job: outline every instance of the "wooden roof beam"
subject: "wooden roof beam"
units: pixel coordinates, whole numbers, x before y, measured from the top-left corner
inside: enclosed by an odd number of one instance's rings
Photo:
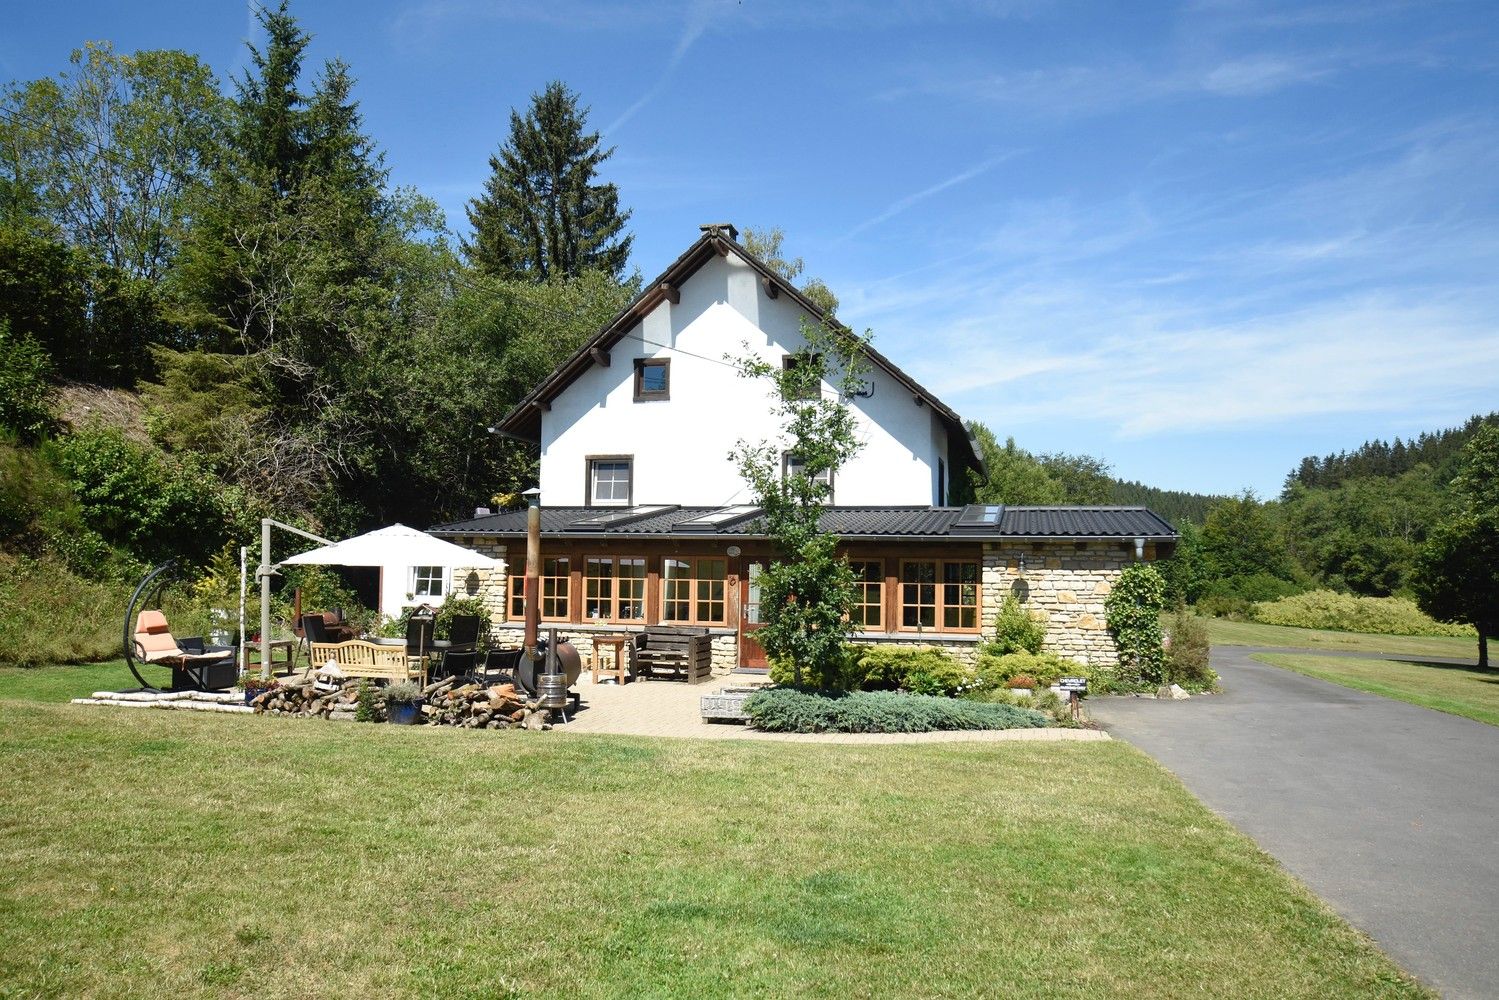
[[[769,277],[762,277],[761,282],[767,295],[771,299],[776,299],[779,295],[779,287],[777,283]]]
[[[589,355],[593,362],[601,367],[608,368],[611,364],[611,356],[609,352],[597,347],[590,348]]]
[[[680,301],[680,287],[667,282],[662,282],[658,287],[664,298],[672,304],[678,304]]]

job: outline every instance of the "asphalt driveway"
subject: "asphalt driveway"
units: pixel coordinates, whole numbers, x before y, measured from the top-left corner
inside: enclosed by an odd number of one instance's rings
[[[1178,702],[1105,698],[1091,702],[1092,715],[1113,735],[1140,747],[1172,771],[1206,804],[1242,830],[1408,970],[1447,997],[1499,998],[1499,728],[1331,684],[1252,660],[1250,647],[1215,647],[1211,658],[1227,693]]]

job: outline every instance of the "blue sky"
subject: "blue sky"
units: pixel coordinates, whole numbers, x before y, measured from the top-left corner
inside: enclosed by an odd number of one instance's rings
[[[437,198],[458,231],[513,107],[554,78],[579,90],[616,153],[605,169],[633,211],[634,265],[651,277],[713,221],[786,229],[789,249],[841,296],[843,320],[873,330],[879,347],[957,409],[1032,449],[1097,453],[1125,477],[1185,490],[1274,492],[1299,457],[1454,424],[1499,404],[1499,6],[1489,3],[1039,3],[685,2],[632,6],[562,0],[373,0],[302,3],[295,8],[314,37],[314,59],[338,55],[352,63],[369,129],[386,151],[394,180]],[[119,48],[176,47],[199,53],[224,77],[240,70],[251,18],[242,3],[18,3],[7,0],[0,78],[25,79],[56,72],[83,40],[111,39]]]

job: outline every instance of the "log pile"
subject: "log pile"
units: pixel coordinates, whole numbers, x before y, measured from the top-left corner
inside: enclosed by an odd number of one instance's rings
[[[504,729],[509,728],[550,729],[551,714],[518,690],[513,683],[499,684],[486,687],[472,682],[459,685],[453,677],[423,688],[424,703],[421,710],[423,721],[429,724],[448,725],[466,728]]]
[[[348,679],[332,690],[320,690],[314,677],[308,676],[297,680],[285,681],[253,699],[251,705],[257,714],[312,716],[352,721],[357,707],[360,683],[358,679]]]
[[[517,689],[513,683],[484,686],[472,682],[459,684],[457,678],[447,678],[422,688],[421,722],[425,724],[490,729],[522,728],[540,730],[551,728],[551,713]],[[287,682],[255,698],[252,703],[254,712],[277,715],[313,716],[339,720],[354,720],[358,706],[360,685],[359,679],[348,679],[332,690],[321,690],[312,677]],[[376,696],[376,719],[383,721],[385,717],[384,701]]]

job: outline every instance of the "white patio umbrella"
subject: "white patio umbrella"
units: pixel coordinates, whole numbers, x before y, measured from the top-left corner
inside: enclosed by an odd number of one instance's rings
[[[280,561],[280,565],[333,565],[358,567],[392,565],[418,566],[429,565],[471,569],[488,569],[500,566],[500,561],[399,523],[295,555]]]

